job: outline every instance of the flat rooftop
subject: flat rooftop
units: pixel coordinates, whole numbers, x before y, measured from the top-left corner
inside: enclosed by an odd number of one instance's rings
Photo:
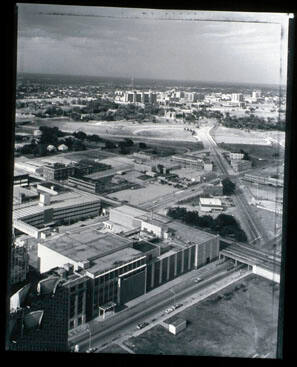
[[[139,218],[141,219],[145,222],[155,226],[159,226],[165,230],[169,227],[165,224],[171,221],[167,218],[161,219],[155,217],[155,215],[152,219],[150,216],[143,216]]]
[[[187,177],[192,178],[200,178],[200,177],[202,173],[203,172],[196,169],[186,168],[182,168],[178,169],[172,170],[172,173],[174,173],[178,175],[179,176]]]
[[[110,169],[102,171],[101,171],[90,174],[84,176],[85,178],[93,180],[97,180],[102,178],[111,176],[115,175],[118,171],[117,169]]]
[[[14,168],[14,177],[22,176],[24,175],[28,175],[30,174],[26,171],[22,169],[18,168]]]
[[[172,221],[172,222],[168,224],[169,229],[171,229],[175,231],[175,236],[172,241],[178,240],[184,243],[192,242],[193,243],[199,244],[207,241],[217,237],[214,235],[198,229],[184,224],[177,221]]]
[[[90,268],[86,269],[87,271],[88,272],[94,275],[98,275],[103,272],[107,271],[122,264],[129,262],[136,258],[140,258],[144,256],[144,254],[140,251],[133,248],[128,247],[95,260],[94,261]]]
[[[148,213],[144,210],[140,209],[127,205],[123,205],[112,209],[110,210],[116,212],[121,213],[124,215],[128,215],[132,217],[139,217],[144,215]]]
[[[24,187],[18,186],[14,186],[13,189],[13,196],[17,196],[21,194],[23,194],[28,198],[33,198],[39,196],[39,193],[35,191],[28,189]]]
[[[51,203],[45,206],[39,206],[39,199],[33,202],[15,205],[13,209],[13,213],[14,219],[19,219],[27,217],[27,216],[37,214],[42,212],[46,209],[51,209],[49,208],[55,209],[71,207],[78,205],[85,204],[89,204],[94,202],[100,202],[100,199],[95,195],[85,193],[68,191],[51,197]]]
[[[94,229],[86,229],[80,228],[77,231],[69,233],[60,234],[51,239],[39,242],[43,245],[65,256],[74,261],[81,262],[79,261],[90,260],[102,257],[111,252],[130,246],[132,242],[127,239],[111,233],[101,233]]]
[[[220,206],[222,205],[221,200],[217,198],[201,198],[200,196],[200,204],[203,205]]]
[[[177,326],[178,326],[184,323],[186,320],[179,318],[175,320],[170,322],[170,325]]]
[[[140,241],[133,245],[133,248],[137,250],[142,252],[143,253],[150,251],[156,248],[157,246],[150,243],[151,242],[145,241]]]

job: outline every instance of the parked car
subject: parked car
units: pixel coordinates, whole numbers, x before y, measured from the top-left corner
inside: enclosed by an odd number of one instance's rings
[[[92,353],[96,352],[98,348],[94,347],[92,348],[88,348],[86,352],[87,353]]]
[[[175,309],[176,309],[183,306],[183,305],[184,304],[180,303],[175,305]]]
[[[149,325],[149,323],[148,322],[145,322],[137,324],[137,329],[141,329]]]

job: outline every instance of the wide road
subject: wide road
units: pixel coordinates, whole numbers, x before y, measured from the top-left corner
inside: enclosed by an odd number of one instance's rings
[[[90,327],[92,335],[92,347],[104,343],[108,339],[119,336],[123,332],[132,327],[135,327],[136,323],[140,322],[149,317],[163,310],[167,307],[173,305],[173,297],[175,302],[179,302],[183,299],[202,289],[214,284],[219,281],[230,276],[230,273],[235,271],[236,269],[229,271],[226,270],[228,263],[224,263],[217,268],[199,283],[195,283],[191,277],[184,281],[177,284],[173,287],[168,286],[162,293],[158,293],[147,298],[141,302],[131,307],[116,314],[111,318],[97,324],[95,329],[94,323],[90,322]],[[86,350],[89,346],[89,331],[86,331],[85,333],[71,339],[71,342],[80,345],[80,351]]]
[[[151,201],[140,204],[139,207],[146,210],[155,210],[165,208],[171,206],[177,202],[193,197],[195,197],[203,193],[203,188],[208,184],[218,180],[219,179],[215,178],[205,183],[201,183],[194,185],[193,185],[189,188],[185,189],[181,189],[169,194],[164,195],[159,198],[156,198],[153,202]]]
[[[247,234],[252,244],[257,241],[266,242],[268,239],[267,233],[256,218],[242,191],[238,188],[239,182],[237,178],[233,176],[233,181],[235,181],[237,188],[235,193],[233,196],[235,204],[239,212],[240,217],[245,225],[245,229],[249,232]],[[216,143],[210,134],[211,129],[215,126],[212,125],[210,126],[205,126],[197,130],[197,135],[198,134],[205,148],[209,148],[213,152],[213,156],[215,160],[217,165],[226,177],[235,175],[233,170],[222,156],[220,151]]]
[[[223,253],[229,253],[247,260],[251,263],[264,266],[268,268],[275,269],[280,269],[281,264],[281,260],[279,256],[274,256],[255,249],[248,246],[237,244],[232,245],[224,247]]]

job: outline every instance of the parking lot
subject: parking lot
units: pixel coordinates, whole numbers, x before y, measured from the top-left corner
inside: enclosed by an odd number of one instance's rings
[[[177,189],[168,185],[164,185],[157,183],[152,183],[145,186],[147,187],[136,189],[130,189],[116,192],[107,196],[122,201],[128,201],[130,204],[135,205],[150,201],[153,201],[161,197],[161,196],[173,193],[179,189]]]

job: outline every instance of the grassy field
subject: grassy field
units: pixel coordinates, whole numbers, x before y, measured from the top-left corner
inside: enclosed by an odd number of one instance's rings
[[[141,136],[151,137],[158,138],[165,138],[169,140],[181,140],[196,141],[197,139],[193,137],[189,131],[185,131],[183,127],[170,127],[164,128],[159,126],[155,127],[156,126],[148,128],[135,130],[134,134]]]
[[[251,357],[256,354],[260,357],[268,354],[268,358],[275,358],[276,348],[279,287],[273,287],[271,281],[252,275],[247,279],[239,281],[220,292],[197,304],[186,309],[168,320],[173,321],[176,317],[187,319],[187,328],[179,334],[175,336],[162,326],[158,325],[138,336],[129,339],[124,343],[137,354],[155,354],[178,355],[211,356]]]
[[[105,159],[110,156],[112,155],[107,152],[101,152],[99,148],[98,150],[90,150],[75,152],[67,153],[66,157],[73,160],[78,161],[82,159],[96,159],[101,160]]]
[[[270,145],[270,140],[267,138],[273,138],[282,143],[284,142],[285,133],[278,131],[262,131],[237,129],[233,128],[229,128],[222,126],[218,126],[212,133],[212,135],[218,144],[223,142],[229,144],[243,144],[254,145],[252,144],[261,145]]]
[[[253,211],[259,219],[262,225],[266,231],[267,235],[271,238],[275,237],[282,225],[282,215],[263,209],[255,207],[257,206],[252,206]]]

